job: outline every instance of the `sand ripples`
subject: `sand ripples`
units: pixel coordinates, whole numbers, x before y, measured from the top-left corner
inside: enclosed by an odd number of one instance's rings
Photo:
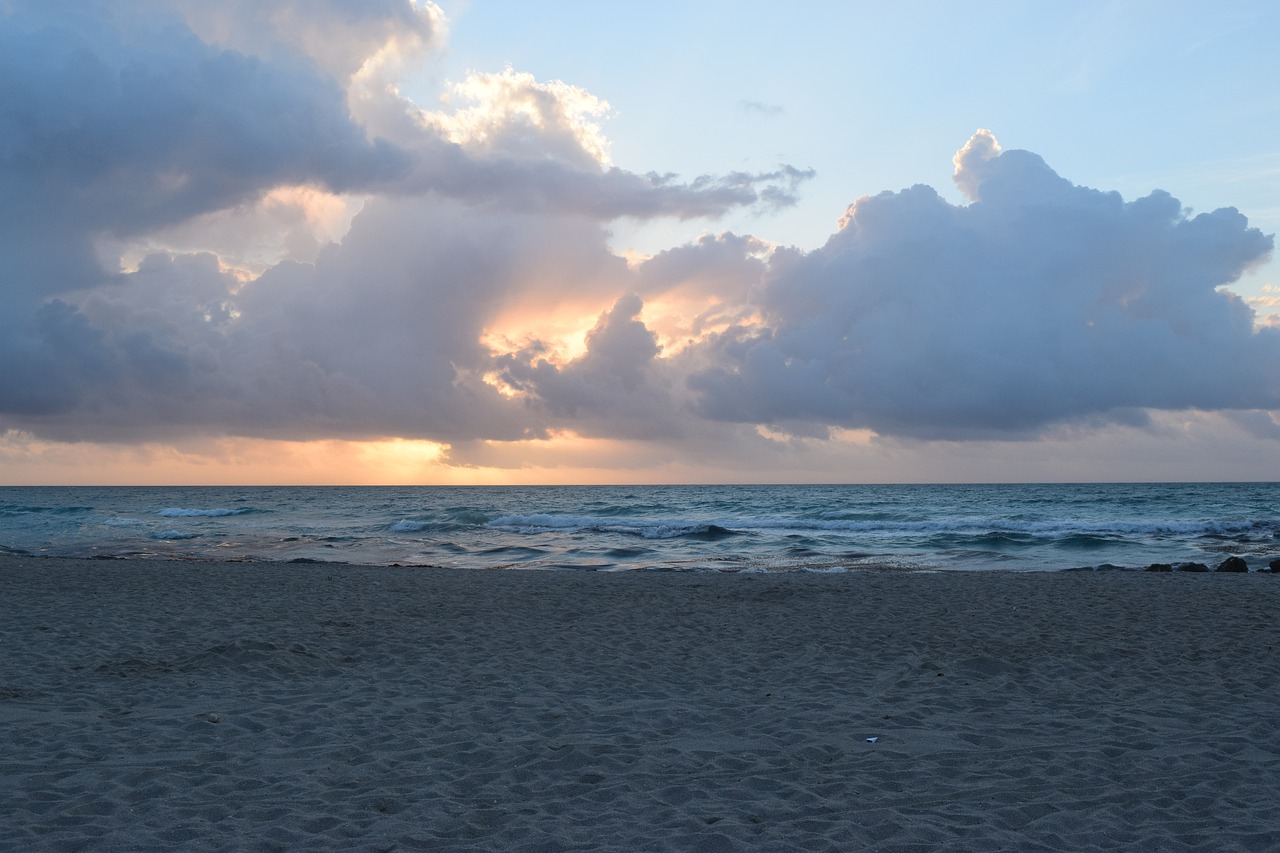
[[[1280,843],[1274,824],[1280,742],[1274,723],[1275,625],[1280,583],[1265,575],[609,575],[437,572],[387,569],[109,564],[5,559],[3,618],[8,656],[0,672],[0,707],[7,743],[0,765],[0,846],[11,849],[508,850],[1274,850]]]

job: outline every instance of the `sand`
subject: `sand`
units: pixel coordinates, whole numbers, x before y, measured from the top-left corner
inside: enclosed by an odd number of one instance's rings
[[[54,560],[0,557],[0,848],[8,850],[689,850],[1049,850],[1280,850],[1280,576],[1117,573],[751,575],[476,572],[364,567]]]

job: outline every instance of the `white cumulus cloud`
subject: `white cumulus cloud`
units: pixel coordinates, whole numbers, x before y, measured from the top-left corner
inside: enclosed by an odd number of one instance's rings
[[[710,343],[716,363],[689,377],[707,418],[781,425],[868,427],[882,434],[949,437],[1032,434],[1054,424],[1085,419],[1132,421],[1144,409],[1254,409],[1280,406],[1280,338],[1273,329],[1254,330],[1252,309],[1223,287],[1269,256],[1273,243],[1230,207],[1190,218],[1176,199],[1161,190],[1127,203],[1119,195],[1073,185],[1029,151],[1001,150],[991,133],[982,130],[957,154],[955,179],[972,203],[953,206],[926,185],[860,199],[848,209],[840,231],[814,252],[775,252],[758,302],[764,321],[732,330]]]

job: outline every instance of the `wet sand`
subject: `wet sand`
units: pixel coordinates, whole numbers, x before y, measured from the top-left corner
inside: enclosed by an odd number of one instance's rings
[[[342,566],[96,561],[0,557],[0,803],[0,848],[18,850],[777,850],[1217,850],[1280,850],[1280,576],[1174,573],[718,575],[479,572]]]

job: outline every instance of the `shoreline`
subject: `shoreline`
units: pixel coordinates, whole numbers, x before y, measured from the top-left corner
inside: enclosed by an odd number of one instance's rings
[[[1273,805],[1280,796],[1280,734],[1274,726],[1280,584],[1260,574],[1008,571],[785,573],[488,571],[301,564],[0,557],[0,622],[8,653],[0,669],[0,714],[10,741],[0,764],[0,797],[12,805],[0,822],[0,846],[29,849],[823,850],[827,849],[1266,850],[1280,846]]]
[[[0,547],[0,561],[49,561],[92,564],[171,564],[183,566],[233,566],[307,569],[410,570],[445,573],[504,572],[547,574],[715,574],[723,575],[854,574],[1006,574],[1010,575],[1075,573],[1124,574],[1147,573],[1200,574],[1280,574],[1280,557],[1263,564],[1256,560],[1252,563],[1230,555],[1215,564],[1189,560],[1145,565],[1120,565],[1108,563],[1093,565],[1065,565],[1057,568],[921,566],[894,564],[860,564],[831,560],[740,566],[731,561],[717,566],[718,558],[684,560],[686,565],[663,563],[650,566],[574,564],[541,564],[495,563],[490,565],[464,566],[401,562],[377,563],[309,558],[272,559],[255,557],[222,558],[150,554],[73,556],[26,552]],[[1223,567],[1238,560],[1238,567]]]

